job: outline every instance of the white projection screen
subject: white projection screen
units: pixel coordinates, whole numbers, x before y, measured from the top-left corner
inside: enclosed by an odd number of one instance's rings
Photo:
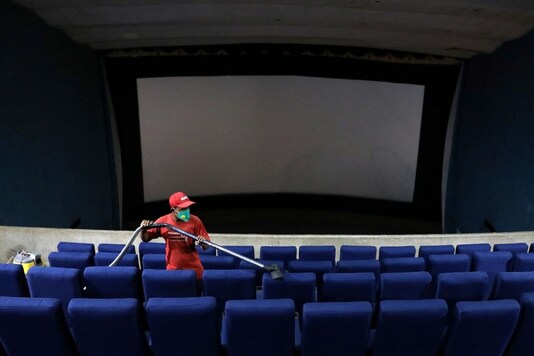
[[[145,202],[164,200],[174,191],[184,191],[193,196],[258,193],[291,193],[335,195],[408,202],[413,200],[425,86],[419,85],[347,79],[338,79],[298,76],[210,76],[198,77],[173,77],[143,78],[137,79],[144,196]]]

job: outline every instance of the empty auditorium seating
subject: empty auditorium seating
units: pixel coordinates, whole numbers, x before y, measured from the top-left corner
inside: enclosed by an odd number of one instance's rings
[[[491,245],[488,243],[470,243],[466,244],[457,244],[456,249],[456,254],[465,254],[469,256],[470,258],[476,252],[487,252],[491,251]]]
[[[298,250],[298,260],[305,261],[330,261],[334,266],[336,261],[336,250],[335,246],[331,245],[326,245],[322,246],[316,245],[301,245]]]
[[[505,300],[473,301],[458,302],[455,307],[451,323],[444,338],[443,347],[443,356],[470,355],[502,356],[516,326],[520,311],[520,306],[518,302],[514,300],[503,299]]]
[[[512,258],[512,253],[508,251],[499,251],[497,252],[476,252],[472,255],[471,260],[471,271],[482,271],[486,272],[489,278],[489,282],[488,287],[487,294],[488,298],[493,288],[495,278],[498,272],[505,272],[511,270]]]
[[[423,300],[388,300],[380,302],[372,346],[372,356],[389,355],[436,355],[440,345],[445,327],[447,312],[447,304],[442,299],[427,299]]]
[[[141,265],[142,269],[156,269],[165,270],[166,268],[166,256],[163,254],[144,253],[142,261],[141,259]]]
[[[31,297],[54,298],[58,299],[64,312],[66,318],[68,318],[67,308],[71,299],[76,298],[80,298],[83,296],[82,283],[82,274],[80,270],[71,268],[53,267],[48,267],[44,268],[29,268],[27,275],[27,279]]]
[[[223,246],[225,249],[251,259],[255,259],[255,251],[254,246],[237,246],[233,245],[235,246]],[[217,256],[231,256],[234,262],[234,268],[238,269],[241,259],[221,250],[217,250]]]
[[[310,302],[314,302],[317,300],[316,295],[316,277],[315,273],[307,272],[301,273],[289,273],[285,274],[283,279],[278,280],[274,280],[270,274],[266,273],[263,276],[262,284],[263,288],[263,299],[281,299],[288,298],[293,300],[296,311],[301,314],[303,304]]]
[[[131,298],[106,299],[84,298],[71,299],[68,308],[72,330],[76,344],[81,355],[149,355],[148,345],[143,330],[143,319],[142,308],[139,300]]]
[[[223,331],[223,344],[228,356],[248,356],[252,355],[261,356],[293,356],[295,348],[295,325],[294,304],[291,299],[263,299],[258,300],[231,300],[226,304]]]
[[[520,300],[522,294],[534,292],[534,272],[499,272],[496,277],[492,296],[490,297],[493,299],[511,299]]]
[[[144,255],[149,254],[165,254],[165,243],[147,242],[145,242],[141,241],[138,246],[139,258],[142,262]]]
[[[0,296],[24,297],[28,297],[30,296],[26,278],[24,272],[22,265],[14,264],[0,264]]]
[[[534,253],[516,253],[514,256],[512,271],[520,272],[523,271],[534,271]]]
[[[340,245],[340,261],[345,260],[367,260],[371,259],[372,260],[376,259],[377,250],[376,246],[347,245]]]
[[[523,242],[520,242],[516,243],[498,243],[494,244],[493,249],[493,251],[506,251],[510,252],[514,254],[519,253],[527,253],[528,251],[528,244],[527,244]]]
[[[323,303],[306,303],[303,307],[301,347],[301,356],[313,356],[334,355],[338,356],[349,355],[365,355],[367,350],[368,344],[370,327],[373,309],[369,302],[325,302]]]
[[[171,355],[175,354],[188,355],[218,356],[220,343],[216,307],[216,301],[214,297],[207,297],[179,298],[150,298],[145,306],[150,338],[152,355]]]
[[[371,272],[375,274],[376,281],[377,279],[378,281],[381,267],[380,262],[381,261],[375,260],[368,259],[370,260],[341,260],[337,262],[336,268],[336,272],[340,273],[353,272],[355,273],[360,272]]]
[[[379,260],[381,261],[386,258],[407,257],[415,257],[416,250],[414,246],[381,246],[379,249]]]
[[[381,261],[381,273],[394,272],[406,272],[425,271],[425,260],[421,257],[397,257],[395,258],[383,258]]]
[[[374,304],[376,296],[376,282],[374,273],[370,272],[364,272],[360,273],[325,273],[323,276],[323,281],[321,290],[319,291],[318,300],[324,302],[338,302],[361,301],[367,301]]]
[[[118,253],[114,252],[97,252],[94,257],[95,266],[108,266],[118,257]],[[125,253],[117,263],[116,266],[129,266],[139,268],[139,263],[137,254],[131,253]]]
[[[143,298],[141,282],[138,268],[132,267],[126,267],[118,266],[114,267],[96,266],[88,267],[84,270],[83,277],[86,288],[85,293],[87,297],[94,298],[136,298],[142,300]]]
[[[470,260],[469,256],[463,254],[457,255],[443,254],[445,255],[429,255],[427,262],[427,271],[431,274],[432,278],[430,285],[427,290],[427,294],[429,297],[433,297],[435,293],[438,277],[442,273],[462,272],[466,272],[470,271]]]
[[[203,255],[200,255],[201,264],[202,264],[205,270],[216,269],[234,269],[236,265],[235,264],[236,261],[234,257],[230,256]]]
[[[53,267],[57,267],[76,268],[82,270],[89,266],[94,266],[94,254],[87,252],[62,252],[54,251],[49,253],[48,258],[49,264]]]
[[[379,300],[412,300],[421,299],[426,287],[431,283],[431,274],[425,271],[417,271],[415,272],[382,273],[380,276],[379,295]]]
[[[196,274],[194,270],[178,270],[144,269],[141,275],[144,294],[146,299],[157,297],[196,297]]]
[[[97,247],[97,252],[109,252],[120,253],[126,245],[127,244],[109,243],[99,243]],[[136,253],[134,244],[132,245],[127,248],[126,253],[130,254],[134,254]]]
[[[260,254],[259,258],[267,260],[279,260],[283,261],[285,266],[287,266],[289,261],[297,259],[297,246],[260,246]]]
[[[256,275],[256,286],[261,288],[262,281],[262,277],[263,273],[267,273],[265,269],[246,260],[241,260],[239,267],[241,269],[246,269],[253,270]],[[281,271],[285,271],[285,266],[283,260],[267,260],[259,259],[255,261],[261,264],[266,267],[276,265]]]
[[[68,328],[58,298],[44,298],[14,297],[0,296],[0,338],[7,355],[31,355],[36,354],[50,356],[69,356],[77,355],[75,347]]]
[[[291,273],[300,273],[311,272],[316,275],[316,283],[318,288],[321,288],[323,276],[325,273],[329,273],[334,271],[334,266],[331,261],[325,260],[295,260],[288,263],[287,270]]]
[[[57,245],[57,251],[60,252],[82,252],[91,253],[93,256],[95,253],[95,247],[93,243],[74,242],[70,242],[60,241]]]
[[[427,261],[429,256],[431,255],[454,254],[455,250],[453,245],[447,244],[449,245],[423,245],[419,247],[418,257],[422,257],[425,261]]]
[[[534,329],[534,293],[523,293],[519,299],[521,308],[519,320],[514,333],[508,347],[508,351],[507,355],[512,356],[534,355],[534,343],[532,339],[532,333]]]

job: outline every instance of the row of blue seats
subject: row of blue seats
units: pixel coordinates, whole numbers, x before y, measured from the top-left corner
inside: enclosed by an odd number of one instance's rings
[[[283,280],[273,280],[269,273],[262,274],[261,289],[257,290],[257,276],[254,270],[206,270],[203,277],[203,295],[215,297],[221,312],[226,301],[233,299],[266,299],[289,298],[294,300],[297,310],[300,311],[303,304],[309,302],[332,302],[367,301],[374,304],[384,300],[444,299],[452,305],[459,301],[467,301],[509,299],[519,300],[522,294],[534,291],[534,272],[502,272],[497,274],[493,284],[486,271],[441,273],[435,280],[427,271],[413,272],[381,273],[378,279],[371,272],[355,273],[325,273],[319,281],[314,273],[285,273]],[[143,301],[156,297],[192,297],[197,295],[195,271],[189,270],[157,270],[147,269],[140,272],[134,267],[87,267],[83,272],[77,269],[54,267],[31,267],[25,277],[22,266],[13,264],[0,265],[0,295],[9,296],[54,297],[60,299],[64,308],[72,298],[86,297],[93,298],[133,298]]]
[[[534,343],[530,340],[534,323],[534,294],[523,294],[520,303],[510,299],[486,301],[458,302],[451,312],[444,300],[396,300],[380,302],[375,323],[370,302],[337,302],[304,304],[301,318],[295,317],[295,305],[291,299],[229,300],[225,305],[221,328],[218,327],[216,299],[212,297],[178,298],[152,298],[144,305],[132,298],[97,299],[77,298],[71,300],[67,307],[68,320],[63,317],[59,300],[54,298],[0,297],[0,340],[8,355],[28,355],[37,353],[41,355],[67,356],[78,355],[166,355],[259,356],[382,355],[479,355],[490,356],[534,354]],[[448,314],[453,314],[452,320],[447,324]]]

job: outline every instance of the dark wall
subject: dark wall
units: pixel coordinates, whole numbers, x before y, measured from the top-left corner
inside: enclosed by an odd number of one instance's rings
[[[534,230],[534,32],[517,40],[509,42],[492,54],[477,56],[466,62],[457,115],[449,175],[445,221],[445,232],[486,232],[494,229],[498,232]]]
[[[0,0],[0,160],[1,164],[0,185],[0,225],[59,227],[104,228],[117,228],[119,223],[116,180],[111,141],[110,126],[104,96],[102,73],[98,57],[91,49],[76,44],[60,32],[43,23],[34,13],[4,0]]]

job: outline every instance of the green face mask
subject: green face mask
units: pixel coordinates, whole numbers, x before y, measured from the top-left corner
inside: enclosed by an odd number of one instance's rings
[[[188,222],[190,218],[190,209],[188,208],[186,209],[178,211],[180,212],[175,212],[175,214],[176,218],[183,221]]]

